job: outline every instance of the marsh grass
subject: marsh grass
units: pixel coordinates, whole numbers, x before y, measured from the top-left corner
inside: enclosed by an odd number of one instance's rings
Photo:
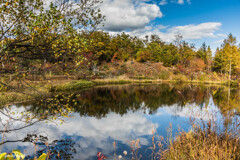
[[[179,130],[175,137],[173,136],[171,123],[168,131],[168,135],[166,139],[161,136],[157,135],[156,130],[152,129],[152,139],[151,146],[149,146],[147,150],[151,152],[148,159],[155,160],[240,160],[240,123],[237,117],[233,119],[226,116],[224,122],[221,124],[217,123],[214,119],[210,119],[207,121],[202,120],[197,122],[190,119],[191,123],[191,130],[187,132]],[[129,143],[131,150],[131,159],[137,160],[141,159],[143,153],[139,153],[139,146],[140,140],[134,140]]]
[[[141,159],[142,156],[141,153],[139,155],[140,141],[138,138],[137,140],[133,140],[129,142],[131,149],[132,159],[135,160]]]
[[[231,131],[224,131],[219,133],[218,126],[209,121],[206,126],[202,127],[195,125],[191,126],[194,128],[189,132],[181,132],[176,138],[173,143],[169,145],[167,150],[163,153],[162,159],[178,159],[176,160],[185,159],[201,159],[208,160],[212,159],[225,160],[236,160],[240,159],[240,148],[239,135]]]

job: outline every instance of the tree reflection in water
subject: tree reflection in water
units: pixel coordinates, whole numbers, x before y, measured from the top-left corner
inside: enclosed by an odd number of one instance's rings
[[[67,110],[77,112],[82,116],[88,116],[100,118],[106,116],[109,112],[113,112],[122,115],[126,114],[129,110],[133,111],[144,110],[148,109],[153,115],[159,107],[175,105],[179,106],[181,108],[187,104],[194,104],[198,105],[202,107],[208,104],[211,93],[210,91],[215,87],[205,87],[189,85],[183,86],[161,85],[147,85],[143,86],[133,85],[125,85],[123,86],[97,87],[95,88],[84,90],[80,92],[70,93],[54,93],[54,95],[43,100],[36,101],[30,104],[23,104],[26,106],[32,105],[29,111],[34,113],[38,115],[47,111],[50,115],[54,114],[57,109],[62,112],[66,112]]]
[[[113,112],[122,116],[126,114],[130,111],[133,112],[144,111],[149,114],[153,114],[157,113],[158,109],[162,107],[169,107],[175,105],[174,109],[176,113],[182,110],[185,106],[194,105],[198,106],[202,109],[207,106],[208,106],[212,98],[215,105],[218,106],[223,115],[228,112],[234,110],[237,115],[240,111],[240,91],[237,89],[231,89],[223,87],[211,86],[201,86],[185,84],[177,85],[161,84],[159,85],[132,85],[110,86],[100,86],[75,92],[67,93],[53,93],[46,97],[42,97],[37,101],[20,104],[17,107],[20,111],[16,113],[14,106],[10,107],[6,107],[0,110],[1,114],[1,128],[0,133],[3,138],[2,144],[13,142],[26,142],[35,143],[39,146],[38,155],[49,150],[51,150],[53,159],[71,159],[77,151],[75,141],[70,137],[66,137],[61,140],[53,140],[47,147],[45,143],[49,141],[47,135],[35,134],[30,131],[24,139],[9,140],[5,137],[8,133],[15,132],[17,133],[22,130],[43,121],[48,122],[52,122],[60,117],[66,117],[74,113],[78,113],[82,117],[95,117],[99,119],[106,117],[108,114]],[[31,158],[32,155],[28,156]]]

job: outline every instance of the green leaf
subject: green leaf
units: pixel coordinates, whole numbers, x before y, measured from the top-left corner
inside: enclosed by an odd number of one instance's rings
[[[7,160],[14,160],[13,155],[11,154],[7,156],[6,159]]]
[[[40,160],[46,160],[47,156],[48,155],[44,153],[37,159]]]
[[[24,159],[26,157],[18,150],[13,150],[12,153],[14,153],[17,159],[17,160]]]
[[[7,153],[3,153],[1,154],[0,155],[0,160],[4,160]]]

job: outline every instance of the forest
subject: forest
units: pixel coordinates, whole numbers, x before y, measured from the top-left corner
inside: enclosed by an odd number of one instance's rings
[[[47,75],[78,75],[76,79],[97,78],[103,78],[110,74],[114,76],[126,75],[129,71],[129,66],[125,66],[127,62],[138,65],[131,68],[132,72],[128,78],[141,77],[159,79],[169,79],[172,75],[184,80],[197,80],[201,79],[206,80],[203,76],[211,76],[210,80],[237,80],[240,75],[240,48],[234,35],[229,34],[222,44],[216,51],[212,51],[210,46],[205,43],[199,48],[183,40],[184,38],[180,33],[176,33],[174,42],[170,43],[165,42],[157,35],[147,35],[143,38],[137,37],[133,37],[124,33],[115,35],[99,30],[99,26],[104,25],[105,16],[101,14],[100,10],[93,8],[102,2],[97,0],[87,1],[82,0],[77,3],[71,3],[63,0],[53,3],[46,7],[43,0],[2,0],[0,6],[0,63],[1,85],[5,86],[13,80],[24,79],[33,80],[33,77],[40,76],[46,78]],[[134,72],[140,68],[146,68],[150,66],[156,70],[156,74],[143,74]],[[111,68],[115,68],[117,73],[111,72]],[[145,72],[151,72],[150,68]],[[106,72],[105,74],[100,71]]]

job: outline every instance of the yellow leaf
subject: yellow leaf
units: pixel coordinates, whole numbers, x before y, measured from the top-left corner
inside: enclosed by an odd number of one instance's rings
[[[39,160],[45,160],[47,158],[47,154],[43,153],[38,159]]]
[[[14,153],[17,159],[17,160],[24,159],[26,157],[18,150],[13,150],[12,153]]]
[[[7,153],[3,153],[1,154],[0,155],[0,160],[4,160]]]

